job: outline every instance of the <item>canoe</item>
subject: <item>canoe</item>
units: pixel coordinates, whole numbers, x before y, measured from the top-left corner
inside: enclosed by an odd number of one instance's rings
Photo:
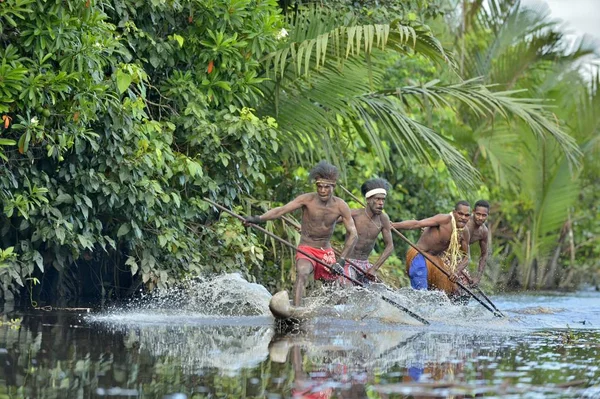
[[[271,297],[269,304],[269,308],[272,314],[275,318],[280,320],[293,318],[298,319],[303,319],[310,316],[310,309],[303,307],[298,307],[291,305],[288,292],[284,290],[278,292]]]
[[[364,320],[375,319],[386,323],[421,326],[423,324],[406,313],[378,297],[374,296],[372,292],[365,290],[355,293],[356,303],[348,303],[341,305],[319,306],[293,306],[290,302],[289,296],[287,291],[283,290],[273,295],[269,303],[269,308],[274,318],[278,321],[278,325],[295,324],[301,324],[303,321],[313,319],[317,317],[344,318],[358,320]],[[360,306],[370,302],[376,302],[370,306]]]
[[[294,358],[289,356],[293,350],[300,349],[307,358],[313,358],[313,362],[328,362],[332,359],[344,359],[344,364],[365,365],[375,369],[383,365],[390,367],[390,360],[405,356],[403,352],[411,346],[411,342],[422,335],[423,330],[411,328],[376,330],[364,330],[350,331],[344,328],[332,334],[330,329],[319,330],[312,329],[301,334],[275,335],[269,344],[268,348],[270,360],[279,363],[285,363]]]

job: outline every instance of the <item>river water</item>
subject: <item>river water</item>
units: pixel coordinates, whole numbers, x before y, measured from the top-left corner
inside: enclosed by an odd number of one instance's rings
[[[284,334],[277,330],[268,310],[269,293],[261,286],[249,283],[234,274],[221,276],[209,281],[190,281],[180,287],[110,309],[92,311],[57,309],[14,310],[5,305],[0,328],[0,398],[308,398],[600,398],[600,293],[592,290],[561,294],[531,294],[493,295],[493,301],[506,317],[498,318],[473,300],[466,306],[453,306],[441,294],[401,289],[393,292],[376,287],[376,296],[354,288],[340,293],[319,293],[319,308],[328,310],[303,324],[302,330],[288,331]],[[378,295],[392,299],[430,321],[428,326],[409,326],[390,323],[394,309],[378,309]]]

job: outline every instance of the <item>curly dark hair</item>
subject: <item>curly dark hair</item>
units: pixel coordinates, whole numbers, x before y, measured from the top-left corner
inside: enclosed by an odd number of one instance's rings
[[[375,179],[370,179],[364,182],[362,186],[361,187],[361,192],[363,196],[365,196],[367,192],[373,190],[373,189],[382,188],[386,190],[386,192],[390,190],[391,189],[391,185],[390,184],[387,180],[380,178],[373,178]]]
[[[339,174],[338,168],[335,166],[323,160],[316,165],[312,168],[309,174],[309,177],[311,180],[324,179],[333,181],[337,181]]]
[[[461,200],[456,203],[454,210],[458,210],[458,207],[462,205],[466,206],[470,208],[470,203],[468,201],[464,200]]]
[[[490,205],[488,201],[483,200],[479,200],[475,203],[474,208],[481,207],[487,208],[487,209],[489,213],[490,207]]]

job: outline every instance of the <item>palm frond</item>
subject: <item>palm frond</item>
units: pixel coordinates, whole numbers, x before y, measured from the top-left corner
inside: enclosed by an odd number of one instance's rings
[[[389,139],[402,159],[417,159],[427,164],[434,164],[439,158],[445,163],[458,185],[464,189],[472,188],[473,184],[479,180],[479,174],[460,153],[444,137],[408,116],[400,101],[392,97],[364,95],[369,92],[370,84],[364,73],[364,66],[357,60],[350,60],[342,72],[334,68],[325,68],[310,79],[310,84],[301,79],[285,79],[288,85],[281,87],[278,103],[278,120],[284,139],[296,145],[286,147],[291,151],[299,146],[308,151],[312,147],[329,149],[328,154],[336,154],[344,151],[342,144],[350,140],[349,132],[341,130],[337,118],[341,118],[352,124],[355,131],[369,148],[387,167],[391,167],[388,150],[384,147],[384,141]],[[274,105],[271,101],[260,109],[261,113],[272,114]],[[379,84],[383,76],[376,70],[372,78]]]
[[[289,151],[292,155],[299,147],[308,152],[315,148],[329,148],[328,154],[341,152],[340,141],[330,139],[340,128],[337,118],[351,120],[347,100],[370,90],[370,82],[364,71],[364,66],[355,60],[349,60],[343,71],[329,67],[324,68],[308,80],[301,77],[295,77],[294,72],[286,71],[286,79],[265,85],[265,92],[268,98],[273,98],[277,95],[276,101],[267,101],[258,108],[258,112],[263,115],[276,115],[283,140],[296,145],[285,147],[284,151]],[[377,81],[381,80],[381,75],[377,71],[371,76]],[[378,144],[377,148],[381,150],[381,144],[377,139]]]
[[[525,122],[529,128],[537,137],[544,139],[549,136],[554,138],[564,152],[571,166],[580,166],[581,153],[575,140],[560,129],[556,122],[549,120],[549,107],[537,99],[518,97],[514,96],[522,90],[495,92],[489,90],[490,86],[480,84],[478,79],[472,79],[461,83],[449,85],[440,85],[438,81],[433,81],[421,86],[408,86],[400,88],[381,90],[368,95],[373,96],[387,96],[410,97],[423,105],[422,100],[424,98],[435,107],[449,106],[454,108],[457,102],[467,107],[479,117],[492,117],[497,114],[508,120],[513,116]]]
[[[350,60],[344,70],[340,71],[334,67],[326,67],[309,79],[298,77],[292,72],[287,71],[285,77],[278,82],[265,82],[264,89],[268,99],[274,98],[277,93],[277,101],[267,101],[258,109],[261,114],[276,115],[279,123],[287,131],[299,131],[304,129],[304,124],[307,119],[314,121],[315,125],[324,128],[332,128],[338,123],[329,115],[333,112],[343,114],[347,103],[347,99],[370,90],[370,81],[364,72],[364,66],[360,65],[360,61]],[[378,83],[381,78],[381,74],[377,70],[371,77]]]
[[[580,95],[575,104],[577,115],[576,121],[578,122],[573,128],[576,135],[580,140],[587,161],[590,166],[600,168],[600,65],[593,70],[590,84],[586,91]]]
[[[521,158],[518,165],[521,171],[518,183],[520,187],[518,191],[523,202],[531,205],[532,224],[528,226],[532,242],[532,257],[544,257],[554,248],[561,227],[567,219],[568,211],[576,202],[580,187],[579,173],[573,173],[566,158],[562,156],[556,143],[544,142],[531,137],[520,137],[521,143],[527,148],[529,156]]]
[[[564,160],[555,166],[549,175],[536,210],[537,218],[536,224],[539,226],[538,234],[541,239],[550,235],[550,239],[540,249],[544,252],[551,250],[556,241],[557,233],[567,218],[568,211],[575,203],[580,192],[580,181],[571,171],[567,162]],[[540,246],[544,243],[540,241]]]
[[[568,61],[572,62],[577,60],[593,51],[593,46],[589,46],[588,41],[582,40],[574,47],[568,46],[558,21],[549,19],[549,10],[546,5],[521,7],[520,2],[513,2],[489,0],[487,7],[475,7],[471,9],[477,17],[471,26],[471,35],[486,34],[493,31],[492,40],[488,45],[482,45],[480,40],[467,41],[470,45],[463,56],[464,62],[464,72],[467,77],[483,76],[486,82],[505,84],[507,88],[511,88],[520,77],[544,60],[550,60],[554,62]]]
[[[450,172],[463,185],[478,180],[478,175],[459,152],[437,133],[408,117],[402,105],[402,101],[409,105],[415,103],[424,108],[426,103],[435,108],[449,107],[456,108],[457,103],[466,106],[477,116],[487,118],[500,115],[508,121],[515,117],[523,121],[538,139],[545,140],[550,137],[557,142],[572,167],[578,166],[581,154],[575,140],[548,119],[547,108],[539,100],[514,97],[519,91],[493,92],[476,80],[450,85],[442,85],[435,81],[419,86],[411,86],[368,93],[369,82],[362,72],[362,67],[358,61],[349,63],[343,72],[334,69],[325,69],[313,78],[312,84],[300,84],[300,80],[295,80],[296,85],[285,87],[279,100],[278,119],[289,139],[299,136],[315,145],[314,137],[326,141],[319,144],[335,151],[335,143],[329,142],[330,132],[338,132],[339,126],[336,119],[338,115],[349,120],[356,118],[355,127],[360,136],[381,159],[386,159],[385,150],[380,142],[382,138],[390,138],[403,158],[415,155],[424,162],[431,163],[432,157],[439,157],[446,163]],[[512,173],[510,167],[502,169],[497,165],[495,169],[500,179]],[[497,161],[507,156],[498,154]],[[307,120],[311,120],[311,126],[306,125]],[[377,81],[382,77],[375,75]],[[391,101],[396,98],[400,101]]]
[[[480,181],[479,172],[465,159],[463,155],[442,136],[426,126],[408,117],[399,105],[397,100],[379,97],[360,96],[352,100],[350,104],[364,124],[357,127],[358,131],[362,128],[368,137],[376,137],[378,132],[382,133],[384,138],[388,138],[392,142],[402,158],[406,160],[416,159],[425,164],[433,164],[433,160],[442,160],[447,167],[454,180],[461,189],[467,191],[473,188],[476,183]]]
[[[504,108],[506,112],[524,121],[532,132],[540,139],[545,140],[548,135],[556,140],[564,154],[570,167],[577,168],[581,165],[581,158],[582,154],[576,141],[573,137],[561,130],[557,119],[551,120],[552,115],[548,113],[549,107],[543,104],[538,100],[527,98],[517,98],[512,96],[515,91],[493,92],[498,105]]]
[[[521,172],[521,161],[522,155],[519,149],[519,145],[520,139],[518,134],[506,124],[496,124],[493,128],[478,136],[477,144],[482,156],[489,161],[495,176],[496,180],[501,187],[511,187],[514,182],[519,181]]]
[[[285,77],[286,68],[293,67],[295,72],[296,76],[302,75],[308,77],[311,70],[319,70],[329,62],[341,69],[348,58],[367,56],[371,54],[375,48],[384,51],[388,49],[404,52],[408,50],[419,52],[437,62],[444,62],[452,64],[452,59],[446,52],[441,44],[424,25],[415,24],[415,26],[402,25],[398,20],[385,24],[361,24],[340,25],[340,14],[334,10],[314,7],[303,13],[298,14],[290,28],[291,32],[288,40],[283,47],[267,55],[263,59],[266,76],[274,80]]]

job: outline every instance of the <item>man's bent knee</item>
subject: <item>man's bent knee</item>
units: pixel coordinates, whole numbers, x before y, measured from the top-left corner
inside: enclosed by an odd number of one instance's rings
[[[299,259],[296,264],[296,270],[298,277],[306,278],[313,272],[313,268],[312,263],[308,261],[303,259]]]

